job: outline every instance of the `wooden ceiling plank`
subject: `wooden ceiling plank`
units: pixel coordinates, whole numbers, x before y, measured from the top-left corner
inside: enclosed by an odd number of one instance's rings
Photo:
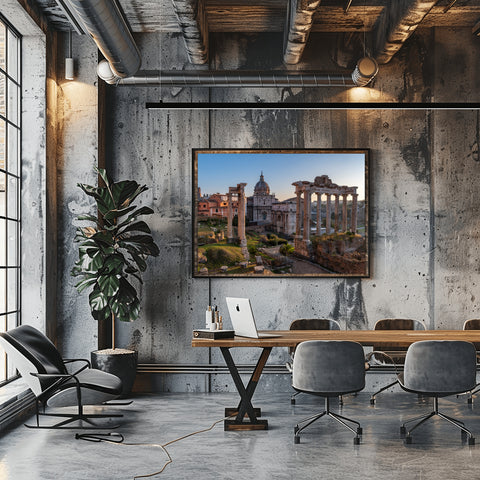
[[[285,64],[295,64],[299,63],[306,45],[313,23],[313,17],[321,0],[289,0],[287,15],[287,21],[285,30],[284,54],[283,59]]]
[[[398,0],[390,3],[379,17],[374,30],[374,45],[375,57],[378,63],[383,64],[387,64],[401,48],[405,42],[413,33],[437,2],[437,0]]]
[[[180,28],[182,32],[189,60],[193,64],[205,64],[208,60],[208,25],[205,7],[205,0],[172,0],[173,5]]]

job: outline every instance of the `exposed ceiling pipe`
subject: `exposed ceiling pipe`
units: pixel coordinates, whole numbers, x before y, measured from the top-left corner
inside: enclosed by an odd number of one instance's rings
[[[71,5],[78,15],[85,28],[90,34],[107,61],[100,64],[97,70],[98,76],[108,83],[113,84],[117,83],[120,79],[134,75],[140,67],[141,63],[140,53],[137,47],[127,24],[116,2],[111,0],[67,0]]]
[[[296,71],[290,72],[279,71],[267,72],[229,71],[190,71],[149,71],[139,72],[137,75],[119,80],[116,85],[123,85],[181,87],[267,87],[308,87],[341,86],[351,87],[355,85],[351,75],[318,73],[314,72],[300,72]]]

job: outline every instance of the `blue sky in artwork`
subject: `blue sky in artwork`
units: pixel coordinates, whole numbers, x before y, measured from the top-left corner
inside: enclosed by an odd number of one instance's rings
[[[239,183],[248,183],[245,188],[246,196],[251,196],[255,185],[259,180],[262,171],[272,193],[281,201],[295,196],[295,187],[291,185],[294,181],[305,180],[313,182],[316,176],[328,175],[333,182],[339,185],[357,186],[358,200],[365,200],[365,155],[360,153],[286,153],[198,153],[198,185],[201,189],[202,194],[227,193],[230,186],[235,186]]]

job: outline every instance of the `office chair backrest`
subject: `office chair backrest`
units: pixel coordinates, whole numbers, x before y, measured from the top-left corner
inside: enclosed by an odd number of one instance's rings
[[[465,392],[471,390],[476,384],[476,351],[473,343],[462,341],[450,341],[446,340],[440,341],[429,340],[416,342],[408,347],[404,368],[404,384],[406,388],[416,391],[444,394]]]
[[[387,319],[382,319],[377,321],[374,326],[374,330],[425,330],[424,324],[418,320],[408,319],[389,318]]]
[[[53,343],[43,334],[32,326],[26,325],[22,325],[3,333],[0,333],[0,343],[7,353],[12,363],[22,376],[35,395],[40,395],[43,390],[55,382],[53,379],[40,380],[32,376],[31,373],[44,373],[53,374],[58,373],[63,374],[67,373],[62,358]]]
[[[348,393],[362,390],[365,385],[365,365],[363,348],[358,342],[344,341],[332,341],[313,340],[299,343],[294,356],[292,386],[301,391],[333,394]]]
[[[463,330],[480,330],[480,319],[470,319],[465,321],[463,326]]]
[[[289,329],[292,330],[340,330],[340,324],[336,321],[331,319],[319,318],[313,318],[309,319],[306,318],[302,319],[297,319],[291,322]],[[291,356],[295,351],[295,347],[289,347],[289,352]]]
[[[334,320],[322,318],[313,318],[311,319],[297,319],[293,321],[290,325],[289,329],[292,330],[341,330],[340,326],[338,322]]]
[[[383,319],[377,321],[374,326],[374,330],[425,330],[425,327],[423,323],[417,320],[410,319],[389,318]],[[405,354],[405,347],[389,346],[387,350],[390,352],[404,352]],[[385,350],[385,347],[381,345],[374,345],[372,350]],[[394,358],[395,361],[401,361],[397,358]]]

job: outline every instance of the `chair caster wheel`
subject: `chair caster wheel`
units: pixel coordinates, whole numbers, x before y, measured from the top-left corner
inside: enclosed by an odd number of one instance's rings
[[[354,437],[354,445],[360,445],[360,437],[356,436],[358,437]]]
[[[294,436],[294,444],[300,444],[300,437],[298,436]]]
[[[362,427],[358,427],[357,429],[357,433],[358,435],[362,435],[363,433],[363,429]]]
[[[373,405],[375,405],[375,398],[371,398],[370,400],[370,404]]]
[[[411,436],[407,436],[405,439],[405,443],[408,444],[412,444],[413,439],[412,438]]]
[[[292,398],[291,401],[291,405],[295,405],[296,402],[294,398]]]
[[[406,428],[405,426],[401,426],[400,429],[400,433],[401,435],[405,435],[406,433]]]
[[[475,439],[474,437],[470,437],[468,440],[468,445],[475,445]]]

